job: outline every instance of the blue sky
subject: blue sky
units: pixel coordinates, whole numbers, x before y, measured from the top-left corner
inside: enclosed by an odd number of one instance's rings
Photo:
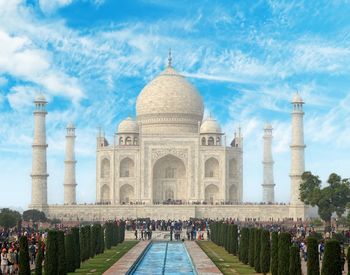
[[[49,202],[63,203],[63,169],[65,125],[72,120],[77,126],[77,197],[79,202],[93,202],[95,198],[95,139],[98,127],[102,127],[110,141],[119,122],[129,114],[135,115],[135,100],[144,85],[160,72],[166,64],[168,48],[172,49],[174,67],[183,74],[197,87],[204,99],[206,114],[210,113],[219,120],[229,140],[233,137],[234,129],[241,125],[244,136],[244,201],[261,201],[262,165],[262,127],[267,120],[274,126],[273,150],[275,163],[276,201],[289,201],[290,135],[290,99],[297,89],[306,102],[305,117],[306,168],[326,179],[330,173],[336,172],[345,177],[350,177],[350,38],[350,3],[346,1],[191,1],[150,0],[130,1],[95,0],[0,0],[0,164],[1,206],[19,206],[25,209],[30,201],[31,146],[33,129],[32,101],[36,93],[44,93],[49,101],[47,122],[48,142]]]

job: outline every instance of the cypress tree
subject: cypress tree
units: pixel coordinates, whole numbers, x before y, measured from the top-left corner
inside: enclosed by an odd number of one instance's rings
[[[96,239],[98,238],[97,233],[98,233],[97,230],[97,226],[95,223],[90,229],[91,238],[90,251],[90,257],[92,258],[96,255],[97,243],[98,240]]]
[[[65,240],[65,248],[66,262],[67,272],[74,272],[75,270],[75,248],[74,250],[75,243],[74,234],[71,232],[67,234]]]
[[[119,235],[119,243],[120,243],[124,242],[125,234],[125,223],[124,221],[120,221],[119,226],[119,231],[118,229]]]
[[[278,232],[272,232],[271,243],[271,275],[278,275]]]
[[[263,274],[267,274],[270,270],[270,257],[271,253],[270,246],[270,232],[267,230],[262,230],[260,235],[261,235],[260,255],[260,269]]]
[[[19,262],[19,274],[22,275],[29,275],[31,274],[30,267],[29,258],[29,254],[28,241],[26,236],[21,236],[20,239],[20,243]]]
[[[112,228],[112,224],[109,222],[108,221],[105,225],[105,247],[106,249],[110,249],[112,245],[112,233],[113,235]]]
[[[101,229],[100,234],[101,232],[101,236],[100,239],[101,237],[100,252],[101,254],[104,253],[105,245],[105,233],[104,229],[105,230],[104,226],[101,225]]]
[[[89,259],[91,254],[91,227],[90,225],[86,225],[85,227],[86,233],[86,259]]]
[[[330,275],[328,274],[337,275],[341,275],[342,273],[341,258],[341,250],[339,241],[333,239],[329,239],[331,240],[326,241],[323,261],[321,272],[322,275]]]
[[[296,245],[292,245],[290,248],[290,253],[289,270],[289,274],[294,275],[302,275],[301,267],[300,254],[300,250],[298,246]]]
[[[235,224],[234,223],[232,230],[233,230],[232,237],[233,240],[232,245],[232,251],[233,255],[235,255],[236,257],[238,250],[238,226]]]
[[[348,275],[350,275],[350,245],[347,250],[347,263],[348,271]]]
[[[319,257],[318,248],[318,240],[314,237],[308,237],[307,240],[307,274],[310,275],[319,275],[320,273]]]
[[[66,275],[67,273],[66,263],[65,246],[65,239],[64,232],[62,231],[58,231],[57,234],[57,239],[58,257],[58,274],[61,275]]]
[[[242,228],[241,233],[241,237],[239,251],[241,263],[248,264],[249,252],[248,250],[249,248],[249,229],[247,228]]]
[[[38,275],[42,275],[42,271],[43,255],[43,251],[42,242],[39,238],[38,245],[38,250],[37,255],[35,261],[35,274]]]
[[[58,257],[57,236],[57,231],[51,229],[48,233],[46,247],[46,253],[45,257],[44,266],[45,274],[55,275],[58,274]]]
[[[227,230],[228,224],[226,223],[224,223],[224,233],[222,237],[224,238],[224,245],[223,245],[226,251],[227,251],[228,242],[227,241],[227,235],[228,237]]]
[[[79,228],[75,227],[71,229],[73,230],[72,231],[74,239],[74,252],[75,266],[74,264],[75,269],[81,268],[80,267],[81,260],[80,255],[80,249],[81,251],[80,244],[80,239]]]
[[[257,228],[255,231],[255,246],[254,251],[255,249],[254,258],[254,264],[255,270],[258,274],[259,273],[261,272],[260,259],[261,241],[261,229]]]
[[[79,239],[80,247],[80,262],[83,262],[85,259],[85,251],[84,253],[85,249],[85,229],[86,228],[82,227],[80,229]]]
[[[281,275],[289,275],[289,268],[290,254],[291,236],[288,232],[283,232],[279,234],[278,245],[278,274]],[[290,274],[290,275],[294,275],[295,274]]]
[[[255,255],[254,256],[255,248],[255,235],[256,237],[255,230],[257,229],[253,228],[250,228],[249,237],[249,265],[252,267],[254,267],[254,263]]]

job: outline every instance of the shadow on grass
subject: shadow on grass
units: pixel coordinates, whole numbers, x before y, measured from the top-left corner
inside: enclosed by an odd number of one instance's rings
[[[220,270],[224,274],[230,275],[251,274],[257,274],[254,269],[247,265],[245,265],[239,261],[237,257],[230,254],[223,248],[217,245],[210,241],[200,241],[196,243],[201,247],[201,248],[208,256]]]

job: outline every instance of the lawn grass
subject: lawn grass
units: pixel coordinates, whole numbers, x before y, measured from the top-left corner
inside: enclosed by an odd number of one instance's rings
[[[201,247],[201,248],[208,256],[220,270],[224,274],[230,275],[249,274],[257,274],[254,269],[249,266],[250,265],[245,265],[239,261],[237,257],[230,254],[223,248],[217,245],[210,241],[200,241],[196,243]]]
[[[127,252],[135,245],[139,242],[137,241],[133,241],[125,241],[117,246],[113,247],[109,250],[107,250],[102,254],[96,256],[92,259],[90,259],[82,263],[81,268],[77,269],[74,273],[68,273],[71,274],[92,274],[96,275],[98,274],[102,274],[108,269],[116,262]]]

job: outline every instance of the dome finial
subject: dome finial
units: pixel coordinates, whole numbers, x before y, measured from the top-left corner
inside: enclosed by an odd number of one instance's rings
[[[168,57],[168,67],[172,67],[172,57],[171,48],[169,48]]]

